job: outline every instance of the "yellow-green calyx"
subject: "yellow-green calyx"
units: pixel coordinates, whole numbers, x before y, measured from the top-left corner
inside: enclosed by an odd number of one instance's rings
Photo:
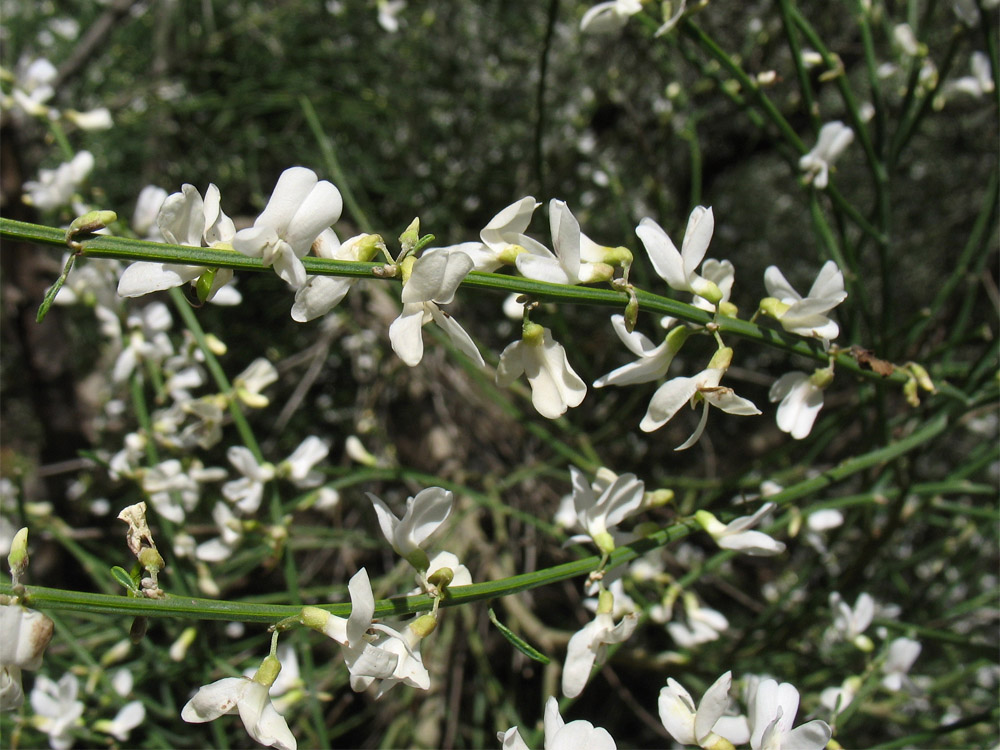
[[[709,363],[708,369],[716,369],[727,370],[732,362],[733,352],[732,348],[728,347],[720,347],[715,353]]]
[[[631,252],[628,248],[621,246],[616,247],[607,247],[603,248],[603,256],[602,261],[607,264],[614,266],[620,266],[624,267],[630,265],[633,260],[633,256]]]
[[[497,258],[503,265],[515,265],[517,256],[527,251],[523,246],[516,244],[509,244],[498,254]]]
[[[700,740],[700,745],[703,750],[735,750],[735,746],[728,740],[710,731],[708,735]]]
[[[300,617],[301,623],[307,627],[322,632],[327,622],[332,614],[326,610],[317,607],[307,606],[302,609]]]
[[[253,677],[253,681],[269,687],[274,683],[281,671],[281,664],[275,655],[268,655],[263,661]]]
[[[372,261],[377,254],[386,248],[383,238],[377,234],[364,234],[356,241],[355,248],[356,256],[359,261]]]
[[[699,296],[705,299],[710,303],[717,306],[723,299],[723,294],[717,285],[712,281],[705,279],[702,283],[698,284],[695,293]]]
[[[437,569],[431,576],[428,577],[428,583],[439,588],[444,588],[451,584],[454,578],[454,571],[448,567]]]
[[[409,629],[419,638],[421,639],[432,633],[437,628],[437,620],[433,615],[427,614],[417,618],[409,625]]]
[[[541,345],[544,337],[544,328],[540,325],[529,321],[525,321],[522,330],[522,339],[525,343],[535,345]]]
[[[645,493],[643,504],[647,507],[660,507],[670,503],[674,500],[675,494],[673,490],[663,488],[651,491]]]
[[[600,592],[598,600],[598,604],[596,614],[610,614],[613,612],[614,604],[614,594],[610,591],[605,589]]]
[[[604,532],[599,532],[593,536],[593,540],[602,553],[609,555],[615,550],[615,545],[613,537],[608,531],[602,531]]]
[[[790,305],[772,297],[768,297],[761,300],[759,307],[760,312],[773,318],[777,319],[790,309]]]
[[[931,393],[937,393],[937,389],[927,371],[923,366],[915,362],[908,362],[905,367],[912,375],[922,389]]]
[[[411,276],[413,267],[417,259],[411,255],[404,258],[398,265],[403,284],[405,285]]]
[[[827,388],[832,382],[834,378],[834,373],[831,367],[816,369],[809,379],[811,384],[818,388],[823,389]]]
[[[738,317],[738,309],[736,305],[728,301],[722,301],[718,303],[717,307],[719,314],[728,317]]]
[[[429,566],[429,559],[426,553],[422,548],[417,547],[405,554],[405,559],[417,570],[422,572],[427,570]]]
[[[695,513],[695,521],[707,532],[714,537],[718,534],[725,531],[725,525],[720,522],[711,512],[704,510],[700,510]]]

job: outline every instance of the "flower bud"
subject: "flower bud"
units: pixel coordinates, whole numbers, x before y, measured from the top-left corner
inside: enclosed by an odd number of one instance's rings
[[[28,528],[24,527],[19,530],[12,539],[10,552],[7,558],[12,581],[12,585],[17,586],[20,578],[27,568],[29,561],[27,546]]]
[[[168,653],[171,660],[177,662],[183,661],[189,648],[193,643],[197,635],[197,630],[193,627],[188,627],[183,630],[181,634],[170,647]]]
[[[924,390],[936,394],[937,390],[926,369],[920,364],[913,362],[908,362],[906,367],[916,380],[919,386]]]
[[[415,218],[399,237],[399,239],[404,257],[412,250],[419,240],[419,218]]]
[[[909,378],[903,387],[903,393],[906,400],[909,405],[916,407],[920,405],[920,401],[918,393],[918,384],[915,378]]]
[[[215,280],[216,275],[219,269],[215,268],[211,268],[202,273],[198,278],[195,287],[198,301],[202,304],[206,302],[211,291]]]
[[[663,488],[651,491],[645,493],[643,503],[643,507],[660,507],[668,504],[674,500],[675,494],[673,490]]]
[[[71,241],[76,235],[93,233],[106,227],[117,220],[117,215],[114,211],[108,210],[93,210],[73,220],[66,232],[66,242]]]
[[[154,578],[164,566],[164,561],[158,550],[154,547],[146,547],[141,550],[137,556],[139,562]]]
[[[437,570],[431,575],[428,578],[428,583],[439,588],[444,588],[451,584],[454,578],[454,571],[449,567],[445,567]]]
[[[724,316],[729,317],[738,317],[738,309],[736,305],[728,301],[721,301],[717,307],[719,313]]]

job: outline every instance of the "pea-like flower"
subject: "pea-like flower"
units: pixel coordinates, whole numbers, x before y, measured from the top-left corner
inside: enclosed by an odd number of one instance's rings
[[[565,202],[553,199],[550,203],[550,223],[554,252],[545,249],[545,254],[521,253],[516,257],[517,270],[527,278],[567,285],[582,284],[608,280],[613,276],[614,270],[609,263],[624,260],[631,261],[631,255],[627,250],[600,246],[582,233],[580,226]]]
[[[464,242],[447,249],[461,251],[473,260],[475,271],[492,272],[504,265],[514,265],[518,256],[525,252],[542,257],[549,257],[552,253],[539,242],[524,234],[535,209],[540,205],[532,196],[527,196],[509,205],[494,216],[480,232],[480,242]]]
[[[799,694],[796,688],[788,683],[778,684],[774,679],[765,679],[759,683],[750,706],[751,731],[750,742],[752,750],[777,750],[792,748],[799,750],[823,750],[832,736],[831,728],[824,721],[814,720],[792,729],[799,704]]]
[[[684,450],[695,444],[700,438],[707,422],[709,407],[713,406],[731,414],[747,416],[761,414],[760,410],[749,400],[738,396],[731,388],[720,386],[720,382],[731,362],[733,349],[725,347],[718,350],[705,370],[692,377],[678,377],[668,381],[659,387],[652,397],[646,414],[640,424],[640,429],[646,432],[657,430],[674,417],[684,404],[689,402],[693,408],[700,402],[704,404],[702,416],[693,434],[674,450]]]
[[[17,604],[5,604],[0,607],[0,699],[0,711],[14,710],[23,704],[24,696],[21,684],[21,670],[37,670],[41,665],[44,652],[53,634],[53,622],[44,614]]]
[[[637,511],[641,506],[644,493],[644,483],[631,473],[615,477],[610,483],[606,483],[599,495],[590,485],[583,474],[575,467],[570,467],[573,486],[573,500],[579,524],[602,552],[610,554],[615,548],[614,540],[608,531],[629,515]]]
[[[317,237],[339,219],[342,209],[342,199],[339,191],[331,182],[319,181],[313,170],[303,167],[291,167],[282,173],[264,211],[256,218],[253,227],[237,231],[232,244],[234,249],[247,256],[261,258],[265,266],[272,266],[279,277],[298,290],[308,280],[301,259],[308,253]]]
[[[690,214],[680,253],[660,225],[648,217],[641,220],[636,232],[645,247],[656,272],[673,289],[687,292],[700,296],[713,306],[722,301],[723,293],[715,282],[695,272],[706,254],[714,232],[714,217],[712,209],[698,206]]]
[[[429,538],[449,517],[453,504],[453,492],[437,487],[430,487],[407,499],[406,512],[400,520],[381,499],[371,493],[367,493],[376,512],[381,530],[395,551],[419,571],[427,570],[429,562],[426,552],[422,548]]]
[[[803,297],[792,287],[776,266],[769,266],[765,272],[765,283],[769,296],[760,303],[760,311],[778,320],[785,330],[799,335],[821,339],[826,347],[839,333],[839,325],[824,314],[846,300],[843,275],[833,260],[825,262],[807,296]]]
[[[805,174],[804,180],[806,184],[812,183],[817,189],[824,189],[828,186],[829,172],[833,164],[848,146],[853,142],[854,134],[852,130],[839,121],[824,124],[820,131],[816,145],[806,154],[799,159],[799,167]]]
[[[696,709],[693,699],[686,689],[670,677],[660,692],[658,702],[659,716],[667,732],[678,742],[684,745],[696,745],[707,750],[724,750],[736,744],[746,743],[749,739],[749,729],[745,717],[724,716],[725,711],[729,703],[729,692],[732,681],[732,672],[726,672],[707,690]]]
[[[532,390],[532,404],[539,414],[553,420],[565,413],[568,408],[578,406],[584,399],[587,389],[586,385],[569,365],[564,348],[553,339],[550,330],[532,322],[524,322],[521,339],[508,345],[501,354],[496,376],[497,385],[508,388],[523,373],[527,378]]]
[[[785,550],[785,544],[775,540],[763,532],[750,530],[759,522],[761,518],[776,507],[775,503],[766,503],[752,515],[740,517],[727,524],[722,524],[710,511],[700,510],[695,514],[695,519],[713,538],[721,548],[737,551],[753,556],[769,556],[779,554]]]
[[[562,676],[562,693],[569,698],[574,698],[580,694],[588,681],[594,664],[605,656],[608,644],[623,642],[631,636],[639,622],[636,613],[628,613],[616,625],[613,618],[613,595],[608,591],[603,591],[600,597],[597,613],[594,619],[571,637],[567,649],[567,653]]]
[[[544,746],[546,750],[616,750],[617,746],[613,738],[606,729],[594,726],[590,721],[576,720],[566,723],[560,715],[557,698],[550,696],[546,701],[543,721],[544,731]],[[530,750],[514,726],[504,732],[497,732],[497,738],[502,744],[503,750]]]
[[[297,743],[284,718],[274,707],[269,696],[269,689],[277,677],[282,665],[275,656],[267,656],[253,678],[241,677],[229,677],[201,687],[182,709],[181,718],[188,723],[202,723],[214,720],[225,714],[238,714],[251,738],[262,745],[275,747],[281,750],[296,750]]]
[[[795,439],[802,439],[808,436],[824,402],[824,389],[832,380],[832,371],[826,368],[816,370],[813,375],[798,371],[789,372],[779,378],[772,386],[769,392],[769,400],[773,402],[780,401],[776,417],[779,429],[790,434]]]

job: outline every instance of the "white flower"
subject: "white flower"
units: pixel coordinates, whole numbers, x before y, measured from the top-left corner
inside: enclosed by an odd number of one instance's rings
[[[632,473],[620,475],[604,487],[599,497],[590,486],[582,472],[571,465],[570,469],[573,487],[573,500],[579,524],[604,553],[609,553],[614,550],[615,545],[609,531],[626,517],[641,508],[645,484]]]
[[[863,634],[872,622],[875,612],[875,601],[869,594],[865,593],[860,594],[853,609],[846,603],[838,592],[834,591],[830,593],[829,600],[830,606],[834,613],[833,627],[841,637],[855,645],[863,651],[871,651],[873,647],[872,640]]]
[[[751,732],[750,743],[753,750],[823,750],[833,734],[826,722],[814,720],[792,729],[799,704],[799,694],[795,687],[788,683],[778,684],[774,679],[765,679],[759,683],[750,707]]]
[[[988,56],[980,50],[972,53],[970,60],[972,75],[959,78],[946,84],[944,88],[944,95],[960,92],[978,98],[993,92],[995,87],[991,72],[991,66]]]
[[[550,225],[554,254],[545,249],[544,256],[528,252],[517,255],[516,264],[518,271],[527,278],[553,283],[571,285],[609,280],[615,271],[605,261],[605,248],[595,243],[582,233],[578,222],[564,201],[553,199],[550,203]]]
[[[11,96],[14,102],[29,115],[37,117],[47,117],[51,109],[44,104],[54,95],[55,91],[52,85],[58,76],[58,72],[56,68],[48,59],[42,58],[30,60],[23,58],[18,62],[16,80]],[[5,108],[10,105],[6,99],[2,102]]]
[[[199,484],[187,472],[180,461],[176,459],[168,459],[144,471],[142,477],[142,485],[157,513],[177,525],[184,522],[186,513],[192,511],[199,499]]]
[[[839,335],[839,325],[824,314],[846,300],[843,275],[833,260],[825,262],[807,296],[803,297],[791,286],[777,266],[769,266],[765,272],[765,284],[770,298],[761,301],[761,310],[776,318],[785,330],[799,335],[821,339],[825,346]]]
[[[546,700],[544,715],[544,750],[616,750],[617,745],[608,731],[585,720],[576,720],[566,723],[559,713],[558,702],[553,695]],[[501,741],[503,750],[529,750],[515,725],[506,731],[497,733],[497,739]]]
[[[406,0],[377,0],[378,20],[380,26],[386,31],[390,33],[395,33],[399,28],[399,21],[397,17],[401,11],[405,9],[406,5]]]
[[[447,313],[437,306],[451,302],[458,287],[473,266],[473,261],[466,253],[450,248],[436,248],[427,251],[410,265],[405,260],[402,265],[405,279],[402,294],[403,310],[389,327],[390,342],[395,353],[409,366],[415,366],[421,361],[423,354],[422,326],[433,320],[446,332],[454,345],[481,366],[485,364],[474,342],[465,330]],[[406,278],[408,266],[411,270]]]
[[[680,20],[686,9],[686,0],[677,0],[670,4],[664,3],[664,9],[672,7],[673,12],[655,32],[654,37],[662,36],[672,30]]]
[[[425,690],[430,688],[430,675],[423,663],[419,648],[422,637],[414,626],[426,618],[435,619],[429,615],[410,621],[401,633],[387,626],[380,625],[378,638],[368,647],[386,655],[395,655],[397,659],[395,667],[389,675],[378,677],[352,670],[350,680],[352,689],[360,693],[378,680],[376,699],[380,698],[399,683]]]
[[[823,387],[817,384],[811,376],[803,372],[793,371],[781,376],[772,386],[769,392],[769,400],[773,402],[780,401],[776,417],[779,429],[790,434],[795,439],[803,439],[809,435],[815,420],[823,405]],[[823,369],[816,372],[828,372]]]
[[[904,637],[900,637],[892,641],[889,645],[888,655],[882,668],[884,673],[881,684],[887,689],[895,692],[911,684],[907,675],[920,653],[922,648],[918,641]]]
[[[724,525],[710,512],[703,510],[696,511],[695,519],[713,538],[721,548],[738,551],[753,556],[769,556],[779,554],[785,550],[785,544],[775,540],[763,532],[749,530],[759,522],[761,518],[776,507],[775,503],[766,503],[752,515],[740,517]]]
[[[57,684],[43,674],[37,677],[30,696],[30,702],[35,714],[31,721],[39,730],[48,734],[50,747],[54,750],[68,750],[74,743],[74,738],[70,732],[71,728],[79,723],[84,710],[84,704],[76,699],[79,688],[79,682],[73,674],[66,672]]]
[[[845,710],[852,702],[863,682],[858,677],[852,676],[845,679],[841,686],[825,688],[821,693],[819,702],[833,714],[839,713]]]
[[[146,185],[140,192],[137,198],[131,225],[134,231],[142,238],[158,241],[163,241],[162,234],[157,226],[156,221],[162,206],[168,196],[167,190],[154,185]]]
[[[718,640],[723,632],[729,628],[729,623],[727,619],[721,612],[701,605],[693,595],[684,595],[684,606],[687,624],[679,622],[670,622],[666,625],[669,634],[678,647],[692,649],[702,644]]]
[[[813,183],[817,189],[825,189],[828,184],[829,171],[833,163],[854,139],[854,132],[838,120],[824,124],[820,131],[817,142],[813,149],[799,159],[799,168],[806,173],[804,179],[806,184]]]
[[[629,18],[642,10],[642,0],[611,0],[606,2],[602,2],[590,8],[584,15],[580,23],[580,32],[599,34],[616,32],[625,26]]]
[[[137,700],[128,703],[119,710],[112,720],[99,720],[94,723],[94,730],[112,735],[120,742],[126,742],[129,738],[131,731],[140,725],[145,719],[146,711],[142,702]]]
[[[296,750],[297,743],[285,720],[274,707],[269,696],[269,684],[245,677],[229,677],[201,687],[182,709],[181,718],[188,723],[205,723],[226,714],[238,714],[251,738],[262,745],[275,747],[281,750]]]
[[[578,406],[585,398],[587,387],[569,365],[563,347],[554,341],[549,330],[531,322],[524,325],[521,339],[508,345],[501,354],[496,376],[497,385],[508,388],[522,373],[526,376],[532,390],[532,403],[537,412],[546,418],[554,419],[565,413],[567,408]]]
[[[106,130],[112,128],[114,123],[110,111],[105,107],[100,107],[85,112],[81,112],[70,109],[65,112],[65,117],[81,129],[87,131]]]
[[[88,151],[80,151],[69,162],[65,162],[55,169],[40,169],[38,181],[26,181],[23,186],[24,194],[24,202],[37,208],[41,211],[47,211],[70,205],[75,193],[93,169],[95,162],[93,155]]]
[[[234,223],[221,209],[221,195],[215,184],[210,184],[203,198],[193,185],[184,184],[180,192],[169,195],[161,203],[156,221],[160,233],[167,243],[196,247],[203,246],[230,249],[236,233]],[[201,277],[213,270],[198,266],[140,261],[128,266],[119,281],[118,294],[124,297],[135,297],[180,286],[186,283],[196,284]],[[210,284],[203,301],[216,301],[222,304],[237,304],[241,299],[234,288],[226,286],[234,279],[232,269],[214,269]],[[157,194],[151,193],[144,200],[152,202],[156,200]]]
[[[480,233],[481,243],[471,242],[461,243],[450,248],[466,253],[473,261],[475,271],[491,272],[503,265],[514,265],[518,255],[525,252],[543,257],[551,256],[550,251],[537,241],[524,234],[534,211],[540,205],[530,195],[506,207],[492,218]]]
[[[449,517],[453,504],[453,493],[438,487],[430,487],[407,499],[406,511],[401,520],[397,518],[383,501],[372,493],[367,493],[376,512],[381,530],[397,554],[408,560],[419,572],[427,569],[429,561],[422,547],[429,538]]]
[[[264,266],[273,266],[278,276],[298,290],[306,281],[306,271],[300,259],[307,254],[321,232],[339,219],[342,209],[341,194],[331,182],[319,181],[314,171],[304,167],[294,167],[285,170],[280,177],[265,209],[255,220],[253,227],[239,231],[233,240],[233,248],[244,255],[262,258]]]
[[[705,370],[692,377],[678,377],[668,381],[657,389],[640,424],[640,429],[646,432],[657,430],[673,418],[685,403],[689,402],[693,408],[700,400],[705,404],[700,422],[692,435],[674,450],[686,450],[699,440],[707,422],[709,406],[714,406],[728,413],[745,416],[761,414],[752,402],[736,395],[731,388],[719,386],[721,379],[731,363],[732,349],[726,347],[718,350]]]
[[[26,608],[18,604],[7,604],[0,606],[0,698],[0,712],[16,709],[23,704],[23,692],[21,684],[21,670],[37,670],[41,664],[44,651],[53,635],[53,621],[40,612]]]
[[[289,457],[279,464],[276,470],[277,476],[287,479],[300,489],[315,487],[323,482],[323,473],[313,471],[313,467],[328,456],[329,449],[325,442],[315,436],[309,436],[297,447]]]
[[[692,331],[684,326],[673,329],[660,345],[655,346],[650,339],[638,331],[628,332],[625,327],[624,316],[616,314],[611,317],[613,327],[620,340],[639,358],[595,380],[592,386],[599,388],[609,385],[622,386],[657,380],[665,375],[674,358]]]
[[[342,652],[351,675],[376,678],[387,678],[393,675],[397,666],[399,657],[397,653],[379,648],[370,643],[366,633],[373,627],[372,619],[374,614],[374,597],[366,568],[361,568],[350,580],[348,586],[352,604],[350,616],[346,618],[334,615],[327,611],[316,607],[305,607],[302,611],[302,622],[309,627],[321,632],[341,644]],[[386,630],[386,626],[378,625],[379,630]]]
[[[726,747],[725,742],[720,742],[720,738],[733,744],[743,744],[749,740],[749,732],[745,717],[728,717],[724,714],[729,702],[729,691],[732,681],[732,672],[726,672],[707,690],[697,708],[687,690],[672,678],[668,679],[667,686],[661,689],[658,701],[659,716],[667,732],[678,742],[684,745],[697,745],[704,748]]]
[[[680,253],[663,229],[651,218],[644,218],[636,229],[636,233],[645,247],[656,272],[672,288],[678,291],[686,291],[704,298],[712,305],[718,304],[723,298],[723,293],[715,282],[697,274],[696,270],[707,252],[714,230],[714,217],[712,209],[698,206],[690,214]]]
[[[595,662],[603,658],[608,644],[624,642],[633,633],[638,623],[638,616],[634,613],[627,614],[616,626],[611,612],[601,612],[601,606],[594,619],[571,637],[567,649],[567,653],[562,676],[562,693],[569,698],[574,698],[580,694],[588,681]]]
[[[222,488],[222,495],[231,502],[235,503],[241,512],[250,516],[258,510],[263,497],[264,484],[275,478],[275,470],[273,465],[267,462],[259,465],[253,453],[247,448],[242,446],[231,446],[227,451],[227,457],[232,465],[242,474],[243,478],[226,482]]]
[[[225,502],[219,501],[213,506],[212,518],[220,532],[220,536],[206,541],[198,545],[194,554],[197,559],[204,562],[219,562],[229,558],[236,547],[243,538],[243,527],[240,521]]]
[[[356,278],[315,275],[308,277],[307,282],[296,291],[291,317],[298,322],[306,322],[326,314],[341,301],[356,282]],[[325,229],[314,242],[313,249],[318,257],[343,261],[369,261],[385,246],[380,236],[372,234],[361,234],[340,243],[332,229]]]
[[[277,381],[279,376],[276,368],[265,357],[258,357],[247,368],[233,379],[233,389],[240,401],[252,408],[264,408],[269,404],[269,400],[260,393],[264,388]]]

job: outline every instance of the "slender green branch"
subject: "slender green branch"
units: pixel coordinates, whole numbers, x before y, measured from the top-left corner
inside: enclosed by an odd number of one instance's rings
[[[171,245],[127,238],[99,235],[81,243],[83,257],[173,263],[258,272],[266,270],[261,260],[227,250]],[[540,299],[623,309],[627,301],[625,293],[613,290],[550,283],[502,274],[471,272],[463,282],[462,286],[526,295]],[[717,322],[718,330],[826,363],[828,356],[817,342],[743,320],[722,316]],[[668,315],[698,325],[711,324],[713,316],[700,308],[641,290],[635,290],[641,311],[659,315]],[[13,238],[45,245],[65,246],[65,231],[53,228],[0,218],[0,237]],[[302,260],[308,274],[377,278],[374,270],[383,268],[381,263],[336,261],[322,258],[307,257]],[[837,367],[878,381],[883,378],[862,367],[848,354],[837,356]],[[907,376],[897,372],[884,379],[904,384]]]

